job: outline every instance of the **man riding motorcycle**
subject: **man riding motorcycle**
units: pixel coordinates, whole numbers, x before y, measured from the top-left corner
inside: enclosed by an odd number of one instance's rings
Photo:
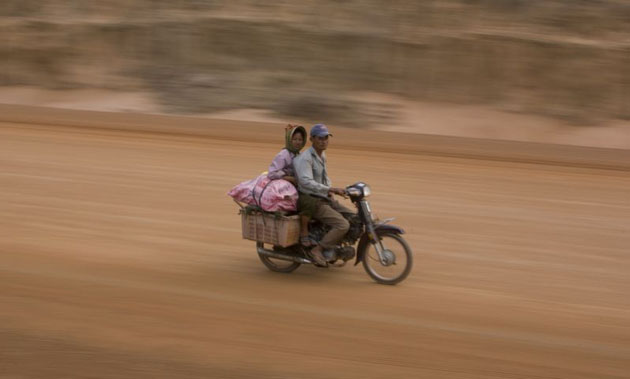
[[[345,207],[333,198],[334,193],[345,197],[345,189],[332,187],[332,183],[327,174],[326,159],[325,151],[328,147],[329,139],[332,135],[324,124],[315,124],[310,131],[310,139],[312,146],[295,158],[293,163],[298,181],[299,200],[298,207],[312,210],[312,217],[331,227],[330,231],[323,237],[319,244],[310,250],[311,259],[319,266],[326,267],[327,263],[324,253],[333,248],[338,244],[349,229],[349,223],[341,213],[353,213],[353,211]]]

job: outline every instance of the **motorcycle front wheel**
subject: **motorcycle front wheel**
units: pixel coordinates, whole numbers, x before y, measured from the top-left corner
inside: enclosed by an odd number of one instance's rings
[[[265,255],[258,253],[259,258],[264,265],[270,270],[275,272],[288,273],[292,272],[298,268],[301,264],[296,262],[288,261],[269,257]],[[260,248],[265,248],[263,242],[256,242],[257,251]]]
[[[411,249],[405,240],[399,234],[388,232],[378,234],[384,249],[384,263],[380,258],[373,244],[368,244],[362,261],[364,269],[372,279],[381,284],[394,285],[405,279],[409,274],[412,268],[413,259]]]

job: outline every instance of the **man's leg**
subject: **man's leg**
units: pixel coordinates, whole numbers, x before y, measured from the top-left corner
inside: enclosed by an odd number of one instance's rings
[[[341,209],[350,210],[338,204],[338,206],[325,201],[321,201],[314,213],[313,217],[327,225],[331,226],[331,230],[324,236],[320,242],[321,247],[326,249],[333,248],[343,237],[349,229],[349,223],[334,207]]]
[[[357,212],[353,210],[348,208],[342,204],[338,201],[333,199],[331,202],[331,205],[333,209],[340,213],[351,213],[353,214]]]
[[[309,226],[310,216],[300,215],[300,221],[301,225],[300,230],[300,242],[302,246],[306,247],[310,247],[314,245],[311,241],[309,237]]]
[[[300,231],[300,241],[303,246],[308,247],[313,246],[308,237],[309,233],[308,224],[313,215],[317,205],[317,199],[307,194],[299,193],[298,202],[298,210],[299,210],[301,226]]]

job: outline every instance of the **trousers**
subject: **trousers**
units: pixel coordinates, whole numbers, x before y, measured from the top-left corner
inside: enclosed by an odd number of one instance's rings
[[[341,204],[335,199],[326,200],[324,199],[317,199],[312,217],[327,225],[331,226],[331,230],[324,236],[320,242],[321,246],[326,249],[333,248],[336,244],[340,242],[349,229],[350,225],[346,218],[345,219],[341,213],[354,213],[353,211]]]

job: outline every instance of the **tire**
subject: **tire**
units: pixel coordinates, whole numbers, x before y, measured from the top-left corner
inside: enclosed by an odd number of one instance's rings
[[[275,272],[286,273],[290,273],[297,269],[302,264],[295,262],[282,260],[268,257],[259,253],[258,255],[260,260],[268,269]],[[256,243],[257,248],[264,248],[264,245],[261,241]]]
[[[380,262],[378,255],[373,245],[368,242],[362,261],[364,269],[371,278],[379,284],[394,285],[404,280],[409,274],[412,268],[413,262],[413,258],[411,249],[405,240],[400,235],[387,231],[378,233],[384,247],[391,254],[395,257],[395,263],[385,266]],[[399,264],[403,265],[398,269]],[[382,274],[380,271],[386,271]],[[387,272],[394,271],[390,274]]]

